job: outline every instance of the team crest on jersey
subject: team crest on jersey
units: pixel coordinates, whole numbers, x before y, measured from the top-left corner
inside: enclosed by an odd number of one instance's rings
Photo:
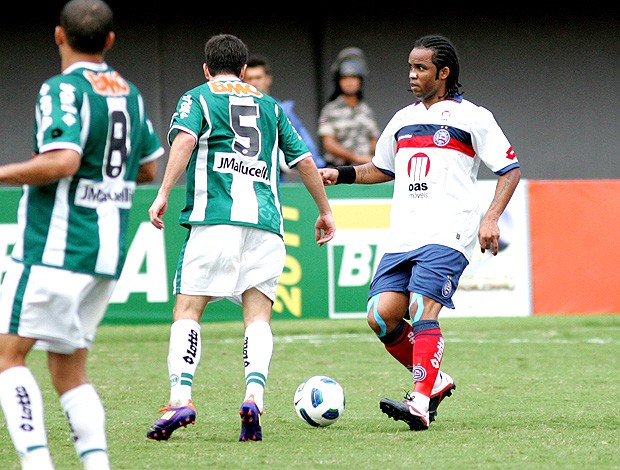
[[[443,128],[437,130],[434,135],[433,137],[433,141],[437,146],[441,147],[446,146],[449,142],[451,137],[449,131]]]
[[[90,82],[93,89],[98,94],[106,96],[125,96],[130,93],[130,89],[127,83],[117,71],[96,72],[85,70],[83,73],[84,77]]]

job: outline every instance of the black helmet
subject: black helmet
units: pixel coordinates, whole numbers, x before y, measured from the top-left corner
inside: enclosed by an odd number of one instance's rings
[[[345,60],[340,66],[338,72],[340,76],[357,76],[363,78],[366,74],[365,68],[363,64],[356,60]]]
[[[332,64],[331,71],[335,79],[336,79],[342,76],[357,76],[364,78],[368,75],[368,70],[365,56],[362,50],[356,47],[349,47],[341,50],[336,59]]]

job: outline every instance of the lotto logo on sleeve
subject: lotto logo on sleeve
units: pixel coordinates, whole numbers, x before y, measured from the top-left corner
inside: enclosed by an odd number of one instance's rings
[[[509,160],[514,160],[517,156],[512,146],[507,150],[506,154],[506,158],[511,159]]]

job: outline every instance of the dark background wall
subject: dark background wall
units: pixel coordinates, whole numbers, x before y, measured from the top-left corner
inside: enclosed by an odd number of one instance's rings
[[[251,51],[269,56],[273,64],[274,82],[272,94],[279,99],[295,99],[295,110],[315,136],[318,114],[333,89],[329,66],[342,47],[357,46],[365,50],[371,72],[364,85],[365,98],[374,109],[381,129],[397,110],[413,101],[408,89],[408,54],[416,37],[430,33],[441,33],[452,39],[458,50],[461,63],[460,81],[467,98],[491,110],[512,143],[522,164],[523,177],[531,179],[597,179],[620,178],[618,139],[620,132],[620,15],[618,6],[603,9],[594,3],[576,13],[515,3],[500,10],[438,3],[417,9],[412,2],[385,2],[380,7],[362,7],[353,1],[295,4],[288,7],[229,2],[187,1],[142,9],[126,1],[110,1],[116,16],[117,43],[105,59],[143,91],[148,111],[164,142],[169,120],[180,94],[202,82],[203,45],[210,35],[224,32],[236,34],[247,43]],[[41,82],[59,72],[59,56],[52,36],[63,1],[50,1],[42,5],[16,4],[17,14],[0,18],[0,135],[0,163],[23,160],[31,154],[34,102]],[[480,169],[480,178],[493,176],[485,167]]]

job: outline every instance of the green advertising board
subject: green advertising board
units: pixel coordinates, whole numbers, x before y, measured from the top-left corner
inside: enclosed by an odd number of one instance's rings
[[[286,318],[333,318],[356,317],[364,315],[370,278],[377,262],[377,245],[386,232],[392,185],[342,185],[326,188],[336,218],[337,234],[333,241],[322,247],[317,246],[314,237],[314,224],[318,214],[315,204],[302,184],[288,183],[281,186],[287,254],[284,271],[281,277],[273,310],[273,319]],[[105,323],[161,323],[170,321],[174,299],[171,288],[179,251],[187,232],[178,222],[178,215],[184,203],[184,187],[177,186],[171,194],[169,208],[164,218],[166,226],[164,230],[159,231],[150,224],[147,211],[157,192],[157,186],[141,186],[135,193],[130,228],[131,242],[127,260],[104,320]],[[0,191],[2,206],[0,213],[0,275],[4,274],[5,264],[17,235],[16,214],[21,189],[3,187]],[[211,304],[206,309],[203,321],[224,321],[241,319],[241,308],[225,299]]]

